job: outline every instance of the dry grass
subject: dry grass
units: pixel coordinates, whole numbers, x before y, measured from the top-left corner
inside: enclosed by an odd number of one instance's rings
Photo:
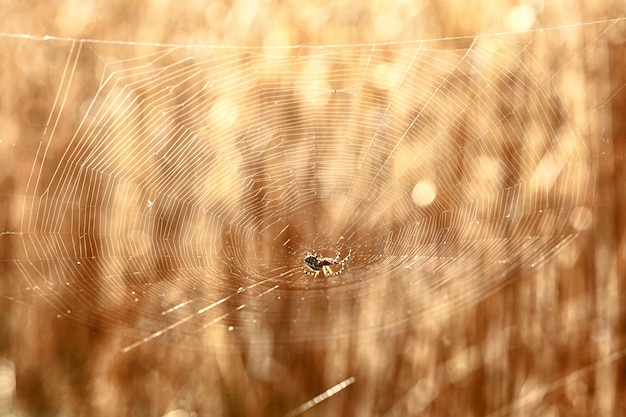
[[[377,293],[358,286],[328,289],[329,301],[317,310],[289,295],[320,301],[312,288],[284,293],[289,302],[264,303],[265,297],[242,298],[258,305],[235,313],[229,302],[215,308],[217,315],[228,313],[235,332],[216,326],[185,340],[176,331],[124,352],[124,348],[167,323],[157,315],[169,301],[191,299],[218,285],[202,281],[203,271],[185,257],[199,248],[173,245],[155,250],[168,233],[155,221],[153,237],[128,234],[129,223],[115,220],[143,209],[144,200],[127,198],[126,191],[99,191],[79,203],[94,210],[87,218],[113,234],[100,243],[98,232],[91,233],[96,261],[90,262],[90,254],[61,256],[69,241],[56,241],[53,234],[37,233],[25,249],[22,235],[3,234],[0,243],[0,416],[86,415],[198,416],[285,415],[341,381],[355,381],[303,415],[335,416],[483,415],[617,416],[626,414],[625,265],[626,254],[623,159],[626,136],[626,25],[621,20],[609,40],[598,27],[576,26],[530,44],[534,32],[515,35],[510,44],[528,45],[540,68],[564,68],[552,81],[589,157],[581,177],[591,178],[589,195],[579,196],[576,185],[561,185],[560,201],[583,202],[592,215],[591,227],[585,227],[585,210],[568,219],[579,232],[576,238],[538,268],[528,267],[539,259],[507,240],[521,260],[498,285],[490,277],[501,270],[487,263],[476,265],[451,283],[440,284],[452,301],[423,285],[417,290],[400,286],[407,278],[395,280],[391,257],[411,252],[400,245],[376,246],[377,237],[356,236],[361,244],[372,242],[372,248],[356,253],[348,267],[366,272],[361,282],[377,282]],[[43,2],[17,2],[0,13],[4,33],[174,44],[255,46],[356,44],[429,39],[525,29],[516,5],[505,2],[395,2],[317,2],[316,6],[297,2],[121,2],[105,6],[70,0],[56,7]],[[71,45],[63,41],[39,42],[0,36],[0,109],[0,231],[25,230],[22,208],[29,206],[28,196],[45,192],[26,187],[41,138],[53,135],[44,129],[51,111],[65,110],[54,137],[70,138],[100,80],[95,56],[106,54],[118,58],[147,54],[152,47],[105,43],[80,51],[78,67],[65,105],[54,104]],[[625,8],[610,0],[572,6],[558,0],[537,9],[533,28],[551,27],[574,22],[624,17]],[[274,265],[293,254],[280,248],[273,239],[283,226],[256,241],[224,240],[224,251],[236,259],[262,259],[263,265]],[[290,212],[294,240],[303,245],[320,235],[306,219],[313,212],[328,223],[339,224],[349,216],[336,207],[313,211]],[[206,179],[221,210],[240,206],[243,197],[232,193],[229,167],[220,167]],[[205,268],[232,279],[219,282],[224,297],[251,283],[216,260],[214,253],[207,249]],[[39,270],[93,292],[28,290],[39,283]],[[102,278],[125,274],[132,263],[120,260],[144,254],[131,268],[164,273],[138,282]],[[176,219],[172,233],[179,237],[196,226],[193,215],[161,211],[161,218]],[[139,310],[125,299],[129,290],[153,285],[151,303]],[[556,133],[562,122],[545,111],[527,115],[533,123]],[[410,309],[421,311],[389,327],[374,326],[375,331],[362,332],[365,322],[392,323],[392,315]],[[476,187],[505,179],[486,164],[474,181]],[[494,121],[481,118],[467,122],[466,138],[477,135]],[[210,247],[224,235],[224,229],[210,228],[198,237]],[[89,273],[64,277],[66,262],[83,261]],[[142,157],[136,148],[129,148],[111,165],[117,167]],[[193,201],[202,201],[202,190],[170,188]],[[402,207],[395,207],[379,220],[392,228]],[[62,155],[70,141],[56,140],[48,155]],[[15,394],[1,378],[14,372],[17,384]],[[27,249],[31,259],[53,257],[51,263],[25,263]],[[408,169],[402,152],[394,164],[401,173]],[[57,220],[61,228],[69,227],[71,210]],[[515,128],[503,125],[499,137],[515,135]],[[170,270],[188,273],[185,287]],[[547,146],[544,142],[518,144],[519,149]],[[310,328],[288,322],[284,316],[310,323]],[[258,170],[271,173],[273,165],[263,160]],[[521,98],[543,106],[541,99],[530,94]],[[442,207],[456,197],[451,189],[446,201],[434,201]],[[59,306],[74,306],[72,314],[62,315]],[[280,74],[269,73],[266,77],[281,85]],[[56,174],[50,169],[42,173],[44,183]],[[270,209],[253,214],[261,218],[274,215]],[[548,229],[561,220],[556,218],[540,226]],[[39,219],[33,228],[43,230],[47,221]],[[204,316],[183,329],[197,329]],[[551,255],[554,241],[539,254]],[[38,248],[50,248],[48,253],[32,253]],[[494,225],[492,237],[503,237]],[[524,225],[528,234],[541,232]],[[307,107],[295,117],[306,118]],[[392,182],[402,185],[401,174]]]

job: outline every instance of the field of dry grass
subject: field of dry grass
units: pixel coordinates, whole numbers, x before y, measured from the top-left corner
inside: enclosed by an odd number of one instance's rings
[[[618,1],[524,3],[479,1],[283,1],[120,1],[103,4],[69,0],[59,3],[7,1],[0,5],[0,306],[0,417],[9,416],[345,416],[626,416],[626,170],[626,20],[626,8]],[[173,137],[171,149],[154,151],[154,170],[133,170],[145,158],[140,142],[121,141],[143,128],[151,108],[159,108],[159,92],[129,110],[138,118],[117,125],[127,112],[113,100],[156,68],[163,79],[191,56],[224,81],[232,71],[235,84],[215,85],[217,99],[189,120],[183,112],[169,126],[149,128],[137,138]],[[327,251],[343,235],[342,257],[353,247],[345,272],[332,279],[302,277],[302,249],[322,239]],[[423,72],[432,70],[431,80],[412,72],[414,86],[446,77],[430,99],[406,94],[390,62],[407,69],[416,48],[424,48]],[[322,51],[337,59],[328,71],[329,99],[300,102],[298,85],[318,87],[313,56]],[[367,125],[377,112],[398,115],[381,137],[393,145],[380,151],[366,143],[379,133]],[[440,127],[451,141],[425,156],[415,120],[418,128]],[[553,172],[532,155],[546,152],[561,169],[551,188],[533,187],[536,172]],[[191,75],[180,85],[151,84],[135,89],[139,97],[157,85],[189,101],[198,96]],[[139,172],[131,184],[150,184],[168,204],[101,178],[121,178]],[[464,51],[485,69],[485,85],[478,89],[470,81],[482,78],[465,66]],[[324,155],[310,155],[311,146],[299,135],[314,125]],[[505,202],[527,214],[508,229],[502,225]],[[178,134],[177,126],[195,126],[199,137],[207,131],[206,148]],[[365,71],[360,84],[347,83],[378,57],[385,72]],[[416,159],[441,168],[413,188],[425,168],[415,167]],[[365,178],[341,182],[353,160],[358,167]],[[100,87],[110,73],[124,81],[109,90]],[[212,169],[181,165],[199,155]],[[405,181],[416,208],[401,205]],[[471,217],[483,219],[480,227],[454,228]],[[198,312],[195,300],[211,303],[211,317]],[[508,120],[506,104],[529,110]],[[522,83],[496,85],[501,71]],[[514,31],[506,37],[477,39],[475,35]],[[253,84],[245,73],[250,68],[264,69]],[[468,208],[472,192],[489,202]],[[306,154],[316,162],[316,170],[294,156]],[[456,114],[473,110],[456,131]],[[406,141],[394,136],[394,128],[407,128]],[[267,108],[285,100],[279,117]],[[202,189],[188,178],[205,173]],[[410,230],[416,218],[433,225]],[[259,133],[276,128],[283,135],[266,137]],[[246,114],[251,95],[261,104]],[[327,46],[320,48],[272,48],[292,45]],[[485,149],[472,147],[485,133]],[[348,143],[336,132],[354,132]],[[250,186],[231,171],[253,178]],[[311,184],[317,195],[308,197],[305,184]],[[226,156],[221,164],[207,149]],[[36,167],[42,168],[36,184],[31,180]],[[204,207],[209,216],[196,215],[195,207]],[[232,113],[241,117],[234,123],[225,116]],[[575,22],[609,21],[585,26]],[[456,101],[445,102],[452,90]],[[202,45],[234,48],[193,48]]]

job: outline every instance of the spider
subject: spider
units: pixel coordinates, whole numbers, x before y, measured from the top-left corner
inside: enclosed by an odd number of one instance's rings
[[[304,263],[303,270],[305,274],[314,275],[316,278],[321,271],[326,277],[341,274],[345,268],[345,264],[350,258],[351,254],[351,250],[349,251],[347,256],[340,260],[340,251],[337,249],[335,258],[325,257],[320,256],[315,252],[306,254],[304,258]],[[333,265],[339,265],[342,267],[337,271],[333,271],[331,267]]]

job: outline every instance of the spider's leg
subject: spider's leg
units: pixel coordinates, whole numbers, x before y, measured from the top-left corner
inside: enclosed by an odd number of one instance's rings
[[[329,276],[336,275],[336,273],[333,273],[333,272],[330,266],[326,265],[324,265],[322,269],[323,272],[325,276]]]
[[[307,265],[303,265],[302,268],[303,272],[308,275],[313,275],[316,279],[319,274],[320,270],[314,270]]]
[[[337,275],[343,272],[345,268],[345,264],[350,258],[351,254],[351,250],[350,248],[348,255],[340,261],[337,261],[335,264],[341,265],[341,268],[337,271],[333,273],[333,275]]]

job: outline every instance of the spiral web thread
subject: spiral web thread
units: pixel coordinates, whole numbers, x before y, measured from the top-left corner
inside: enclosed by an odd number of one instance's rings
[[[596,47],[624,29],[623,19],[549,30],[401,43],[314,47],[254,48],[132,44],[31,37],[2,37],[18,54],[44,64],[49,80],[36,104],[48,112],[17,139],[5,138],[0,142],[7,172],[19,173],[5,199],[15,207],[3,230],[3,265],[16,274],[2,296],[25,303],[34,295],[46,299],[62,317],[111,324],[134,339],[126,351],[156,340],[199,346],[234,343],[243,336],[267,343],[318,340],[378,331],[413,321],[442,320],[540,265],[589,226],[598,151],[587,140],[596,113],[572,99],[571,92],[584,88],[585,79],[572,77]],[[310,253],[329,258],[350,256],[339,275],[305,275],[304,257]],[[586,31],[585,41],[570,42],[572,32]],[[24,70],[26,79],[37,76]]]

